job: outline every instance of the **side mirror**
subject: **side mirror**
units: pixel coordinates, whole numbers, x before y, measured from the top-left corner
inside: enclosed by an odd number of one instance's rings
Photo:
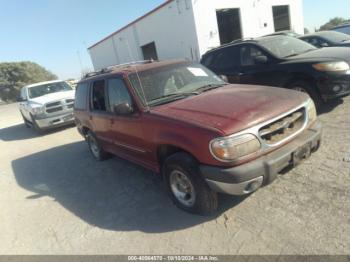
[[[117,105],[114,105],[113,110],[116,115],[129,115],[133,113],[134,111],[133,107],[127,102],[123,102]]]
[[[224,75],[219,75],[219,76],[224,82],[228,83],[228,77]]]
[[[267,56],[262,55],[260,56],[256,56],[254,59],[254,60],[256,64],[265,64],[269,61],[268,60]]]

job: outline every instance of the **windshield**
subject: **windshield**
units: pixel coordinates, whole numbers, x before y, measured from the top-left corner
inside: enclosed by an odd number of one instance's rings
[[[30,98],[35,98],[49,94],[64,91],[68,91],[73,90],[72,87],[65,82],[55,82],[57,83],[53,83],[36,86],[28,88],[29,99]]]
[[[268,37],[259,39],[259,44],[271,52],[271,53],[280,58],[283,58],[300,54],[313,50],[316,50],[317,48],[301,40],[295,38],[283,36],[278,36],[280,37]]]
[[[174,64],[155,69],[145,71],[141,72],[137,75],[136,73],[129,75],[130,81],[136,92],[145,105],[149,105],[150,106],[172,101],[184,95],[195,94],[195,92],[206,87],[218,87],[226,84],[222,79],[200,64],[186,63]],[[142,88],[140,85],[140,80],[142,84]]]
[[[338,43],[350,40],[350,36],[346,34],[345,34],[338,32],[331,31],[327,32],[323,32],[319,35],[328,40],[332,42]]]

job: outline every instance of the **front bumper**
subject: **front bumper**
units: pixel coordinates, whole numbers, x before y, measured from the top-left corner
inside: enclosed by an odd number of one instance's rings
[[[64,112],[64,113],[57,115],[49,117],[45,117],[35,118],[35,121],[39,127],[43,129],[46,128],[52,128],[60,126],[67,125],[74,123],[74,117],[73,112]]]
[[[298,160],[309,157],[311,153],[315,152],[319,147],[321,142],[322,126],[318,121],[313,126],[307,129],[292,141],[278,149],[266,155],[242,165],[231,168],[226,168],[203,165],[200,166],[201,173],[211,189],[217,192],[235,195],[243,195],[248,194],[256,190],[262,186],[271,183],[281,171],[289,167],[293,167],[300,162],[296,160],[296,153],[304,152],[304,148],[309,148],[310,150],[305,152]]]
[[[334,74],[328,74],[328,75],[325,79],[321,79],[318,83],[319,88],[321,92],[321,95],[324,100],[327,100],[342,97],[350,94],[350,70],[348,73],[340,75]]]

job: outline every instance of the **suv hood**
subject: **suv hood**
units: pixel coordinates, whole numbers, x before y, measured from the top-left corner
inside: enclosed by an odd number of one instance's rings
[[[289,62],[294,62],[311,61],[315,62],[338,61],[344,61],[344,60],[350,63],[350,55],[349,48],[345,47],[324,47],[326,48],[315,49],[317,50],[310,51],[306,53],[291,57],[286,60]]]
[[[69,91],[65,91],[53,93],[42,96],[35,98],[30,99],[29,101],[37,104],[44,105],[47,103],[57,101],[64,99],[74,99],[75,95],[75,90],[71,90]]]
[[[281,114],[289,111],[299,106],[308,99],[307,95],[300,92],[279,88],[272,87],[245,85],[229,85],[203,93],[202,94],[190,97],[153,108],[151,113],[160,114],[165,117],[170,117],[218,129],[226,135],[230,135],[276,117]]]

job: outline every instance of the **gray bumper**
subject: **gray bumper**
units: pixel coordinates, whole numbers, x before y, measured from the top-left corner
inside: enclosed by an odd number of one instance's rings
[[[305,158],[309,157],[311,153],[316,152],[320,145],[322,130],[322,125],[318,122],[306,130],[292,141],[278,149],[266,155],[242,165],[231,168],[226,168],[202,165],[200,167],[200,171],[210,188],[214,191],[234,195],[243,195],[248,194],[256,190],[263,185],[271,183],[281,171],[287,168],[292,167],[299,163],[296,159],[296,153],[307,146],[310,149],[309,152],[302,150],[302,154],[301,158]]]
[[[35,120],[38,126],[43,129],[46,128],[51,128],[74,123],[74,117],[73,112],[64,112],[66,113],[50,117],[44,118],[36,118]]]

